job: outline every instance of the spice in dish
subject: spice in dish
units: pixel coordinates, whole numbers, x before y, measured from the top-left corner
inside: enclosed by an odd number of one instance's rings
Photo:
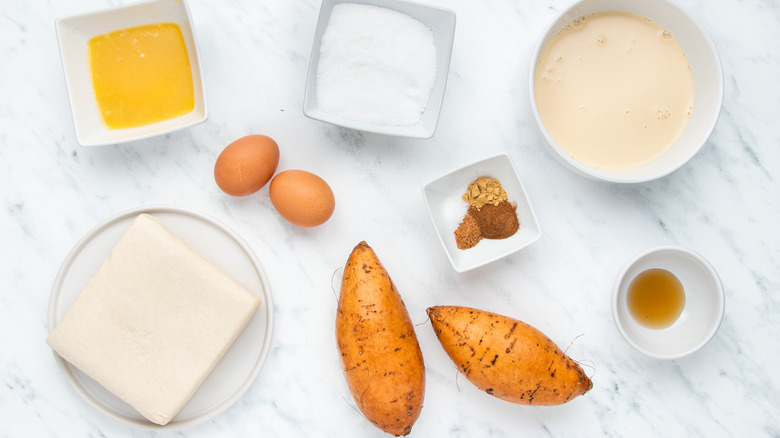
[[[194,90],[190,62],[185,42],[180,27],[174,23],[160,23],[129,28],[94,37],[88,41],[89,62],[96,100],[102,119],[109,129],[131,128],[168,120],[188,113],[194,109]]]
[[[509,198],[498,180],[487,177],[480,177],[469,185],[466,192],[462,198],[471,205],[479,209],[488,204],[498,205],[501,202],[505,201]]]
[[[437,66],[436,49],[431,29],[421,22],[401,12],[377,6],[351,3],[341,3],[334,6],[321,41],[316,77],[316,97],[318,105],[323,111],[356,121],[386,126],[413,126],[420,123],[435,81]]]
[[[553,38],[541,54],[534,76],[535,103],[546,130],[561,149],[575,160],[589,167],[610,170],[624,170],[642,166],[661,156],[673,146],[687,125],[694,104],[694,83],[690,64],[683,49],[671,33],[656,22],[638,15],[621,11],[603,11],[576,18]]]
[[[486,204],[480,210],[473,206],[469,207],[469,213],[475,220],[479,228],[482,237],[488,239],[504,239],[510,237],[516,233],[519,228],[519,221],[516,210],[516,204],[506,201],[501,201],[497,205],[491,204]]]
[[[508,200],[508,196],[501,184],[497,179],[486,177],[480,177],[471,183],[462,197],[469,205],[466,214],[454,233],[457,247],[464,250],[474,247],[483,239],[505,239],[514,235],[520,227],[516,204]]]
[[[467,211],[462,221],[455,231],[456,244],[459,249],[468,249],[474,247],[482,238],[478,224],[474,217]]]

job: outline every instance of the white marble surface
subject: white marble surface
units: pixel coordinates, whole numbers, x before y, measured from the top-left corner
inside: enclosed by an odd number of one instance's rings
[[[425,357],[428,382],[425,405],[411,436],[780,436],[780,347],[775,336],[780,326],[780,182],[780,134],[776,120],[780,110],[780,5],[765,0],[725,1],[686,0],[682,2],[709,31],[722,57],[726,85],[723,112],[708,145],[682,169],[658,181],[631,186],[597,183],[575,175],[555,162],[534,130],[528,100],[528,62],[540,32],[568,0],[522,1],[425,0],[456,10],[458,21],[448,86],[437,132],[431,140],[391,138],[341,129],[305,118],[301,111],[306,70],[320,2],[315,0],[191,1],[205,73],[210,117],[206,123],[178,133],[119,146],[84,148],[76,143],[54,29],[58,17],[123,3],[111,0],[33,1],[0,4],[0,266],[0,436],[187,436],[383,436],[356,411],[340,370],[334,337],[336,299],[331,280],[357,242],[368,240],[388,269],[410,310]],[[274,299],[275,330],[268,360],[251,388],[228,411],[196,427],[151,432],[110,420],[87,405],[63,378],[44,340],[47,334],[47,307],[53,279],[69,250],[92,226],[121,211],[146,204],[171,204],[207,212],[231,227],[247,241],[267,271]],[[594,389],[564,406],[548,408],[512,405],[476,390],[450,363],[426,320],[425,307],[442,304],[467,305],[505,313],[540,328],[573,357],[591,364]],[[720,273],[726,292],[726,314],[717,336],[697,354],[675,361],[653,360],[631,349],[616,331],[609,308],[614,277],[629,258],[651,246],[678,244],[702,253]],[[458,166],[506,151],[518,167],[544,232],[542,239],[513,256],[464,274],[455,274],[435,236],[422,202],[421,185]],[[336,213],[328,223],[315,229],[298,229],[283,221],[271,207],[267,188],[243,200],[222,195],[211,178],[215,157],[228,142],[252,132],[275,137],[282,151],[279,169],[301,168],[317,173],[330,183],[337,197]]]

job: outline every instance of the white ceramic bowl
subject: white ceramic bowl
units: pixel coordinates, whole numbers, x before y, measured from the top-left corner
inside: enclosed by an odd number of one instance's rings
[[[197,43],[187,0],[150,0],[95,12],[57,19],[56,30],[75,128],[77,140],[83,146],[96,146],[121,143],[169,133],[204,122],[207,118],[206,95],[201,66],[199,61]],[[124,129],[109,129],[104,123],[99,112],[91,78],[87,46],[91,38],[107,33],[131,27],[171,21],[179,26],[183,35],[189,56],[193,82],[195,106],[190,113],[171,119],[143,126]]]
[[[662,359],[676,359],[690,354],[702,348],[715,334],[723,318],[725,307],[725,295],[720,279],[713,267],[703,257],[688,249],[674,246],[667,246],[650,249],[638,255],[629,262],[619,275],[613,291],[612,308],[613,317],[620,333],[632,347],[652,357]],[[681,281],[685,294],[685,305],[679,318],[669,327],[662,329],[651,329],[640,324],[631,316],[626,299],[629,284],[640,273],[651,268],[662,268],[674,274]]]
[[[435,132],[440,112],[448,74],[454,36],[456,17],[453,11],[410,1],[396,0],[323,0],[315,32],[306,84],[303,111],[306,116],[313,119],[356,130],[381,134],[417,138],[431,138]],[[423,23],[432,30],[436,52],[437,69],[434,83],[425,109],[418,124],[410,126],[394,126],[362,122],[324,111],[317,103],[317,72],[319,61],[321,39],[325,32],[334,6],[341,3],[355,3],[382,7],[400,12]]]
[[[664,176],[683,166],[703,147],[715,126],[721,109],[723,96],[723,76],[719,57],[712,41],[703,27],[688,13],[674,3],[666,0],[583,0],[576,2],[557,16],[543,33],[535,48],[530,69],[530,100],[533,113],[542,136],[553,152],[554,156],[566,167],[581,175],[598,180],[621,183],[635,183],[653,180]],[[694,79],[694,103],[690,120],[681,136],[672,148],[663,155],[650,163],[637,168],[625,170],[610,170],[596,169],[576,161],[561,149],[546,130],[537,109],[534,87],[534,73],[540,57],[549,42],[569,23],[576,18],[604,10],[620,10],[634,13],[653,20],[671,32],[683,48],[689,61]]]
[[[534,212],[514,165],[506,154],[500,154],[455,170],[432,181],[423,187],[423,198],[437,235],[452,266],[458,272],[463,272],[489,263],[518,251],[541,238],[541,230]],[[470,183],[481,176],[496,178],[507,193],[508,201],[517,203],[517,211],[520,227],[514,235],[505,239],[483,239],[474,247],[464,250],[458,248],[453,234],[467,210],[467,203],[461,198]]]

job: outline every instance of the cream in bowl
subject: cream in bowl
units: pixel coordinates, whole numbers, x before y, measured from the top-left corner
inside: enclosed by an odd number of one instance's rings
[[[633,1],[620,2],[585,0],[575,4],[554,21],[537,47],[531,71],[531,92],[534,114],[544,137],[561,160],[571,168],[586,176],[614,182],[638,182],[658,178],[681,166],[704,145],[717,119],[722,101],[722,80],[718,58],[714,48],[704,32],[686,13],[669,3],[660,1]]]

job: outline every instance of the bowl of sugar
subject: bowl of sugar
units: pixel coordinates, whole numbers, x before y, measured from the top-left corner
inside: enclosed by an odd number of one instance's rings
[[[639,183],[663,177],[687,163],[706,143],[718,119],[723,99],[723,75],[717,50],[706,31],[690,14],[672,2],[661,0],[582,0],[574,3],[555,18],[538,41],[530,68],[530,103],[541,136],[557,160],[575,173],[597,180],[618,183]]]
[[[116,144],[166,134],[204,122],[207,118],[205,86],[198,54],[197,41],[187,0],[151,0],[58,19],[55,24],[77,140],[83,147]]]
[[[402,0],[323,0],[315,32],[305,90],[303,112],[309,118],[351,129],[381,134],[417,138],[431,138],[435,132],[445,90],[455,30],[455,13],[450,10]]]

